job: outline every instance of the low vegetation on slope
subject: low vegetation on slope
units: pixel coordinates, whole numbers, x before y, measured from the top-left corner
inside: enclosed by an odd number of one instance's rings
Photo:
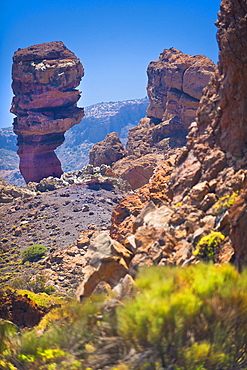
[[[34,329],[26,329],[19,333],[19,329],[7,321],[1,321],[0,326],[1,345],[0,350],[0,368],[6,370],[22,369],[31,370],[103,369],[121,370],[163,369],[186,370],[247,369],[247,272],[238,273],[231,265],[218,266],[199,263],[185,268],[163,267],[155,267],[142,270],[136,280],[136,287],[132,296],[121,303],[112,297],[104,298],[94,295],[83,304],[73,301],[52,309]]]

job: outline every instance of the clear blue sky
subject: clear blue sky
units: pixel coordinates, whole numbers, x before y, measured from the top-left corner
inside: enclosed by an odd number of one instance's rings
[[[158,59],[160,53],[166,48],[174,47],[187,54],[203,54],[210,58],[216,63],[218,58],[218,49],[215,36],[217,30],[214,24],[216,20],[220,2],[219,0],[50,0],[46,1],[20,0],[0,0],[0,127],[6,127],[11,125],[14,115],[9,113],[12,96],[11,86],[11,67],[13,53],[19,48],[23,48],[40,43],[54,41],[63,41],[65,45],[79,57],[85,69],[85,76],[80,86],[83,94],[79,102],[79,106],[85,106],[104,101],[115,101],[146,97],[146,86],[147,82],[146,71],[149,61]]]

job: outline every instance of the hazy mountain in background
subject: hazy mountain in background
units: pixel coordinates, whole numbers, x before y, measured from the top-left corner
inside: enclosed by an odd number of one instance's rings
[[[65,172],[80,169],[88,163],[88,154],[94,143],[101,141],[109,132],[117,132],[124,144],[126,142],[129,129],[137,125],[140,119],[146,115],[146,110],[148,106],[149,102],[147,98],[116,102],[100,103],[85,108],[85,115],[80,124],[76,125],[66,132],[65,137],[65,141],[56,151]],[[12,127],[0,129],[0,177],[13,184],[20,185],[24,185],[25,183],[22,176],[19,171],[19,158],[17,154],[17,137],[13,132]]]

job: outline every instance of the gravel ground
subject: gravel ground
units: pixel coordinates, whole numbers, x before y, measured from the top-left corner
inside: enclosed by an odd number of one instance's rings
[[[102,189],[93,190],[84,185],[71,185],[71,186],[53,191],[43,193],[32,198],[17,201],[15,204],[9,204],[0,208],[0,246],[5,249],[13,243],[17,243],[22,248],[26,247],[34,243],[42,244],[48,247],[55,246],[58,248],[62,248],[76,241],[80,229],[87,229],[88,225],[93,224],[98,228],[108,227],[114,206],[118,203],[122,196],[122,194],[115,191]]]
[[[46,256],[57,254],[60,251],[64,253],[76,244],[79,234],[84,230],[91,228],[96,230],[107,229],[110,223],[112,211],[124,194],[112,188],[108,190],[96,185],[92,190],[86,184],[78,184],[40,194],[36,196],[16,201],[0,207],[0,282],[5,284],[16,276],[20,276],[24,274],[36,274],[39,269],[44,269],[41,262],[36,264],[22,265],[21,260],[21,252],[27,247],[33,244],[41,244],[47,247],[47,251]],[[80,254],[84,255],[87,250],[80,250]],[[78,267],[78,276],[80,276],[81,267]],[[61,263],[60,270],[63,268]]]

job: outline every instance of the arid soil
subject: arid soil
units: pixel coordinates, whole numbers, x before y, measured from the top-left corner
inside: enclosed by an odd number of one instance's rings
[[[69,248],[76,247],[78,239],[83,230],[103,230],[108,227],[113,209],[123,196],[123,194],[112,188],[107,190],[97,185],[93,189],[84,184],[78,184],[43,193],[36,196],[16,201],[13,205],[8,204],[0,207],[0,269],[1,281],[5,282],[24,273],[37,273],[37,269],[45,268],[44,263],[55,254],[56,256],[60,253],[60,259],[61,265],[61,253],[64,255]],[[41,244],[47,247],[46,258],[36,263],[26,263],[23,265],[21,261],[21,252],[27,247],[33,244]],[[84,251],[78,249],[80,257],[84,254]],[[73,261],[73,254],[69,253]],[[79,254],[74,251],[74,256]],[[82,269],[78,269],[79,274]]]

